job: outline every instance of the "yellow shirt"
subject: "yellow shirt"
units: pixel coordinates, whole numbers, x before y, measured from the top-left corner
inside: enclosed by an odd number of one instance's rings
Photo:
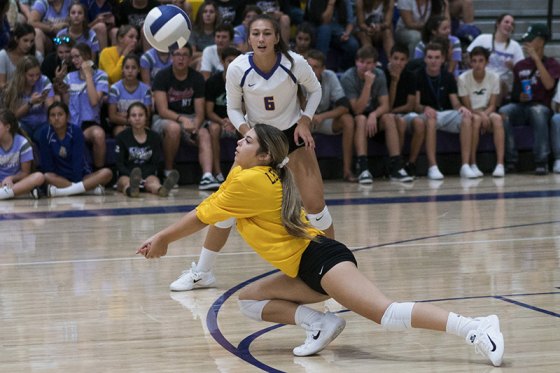
[[[289,234],[284,227],[281,220],[282,188],[281,182],[274,172],[267,166],[259,166],[248,169],[243,169],[239,166],[231,170],[227,178],[218,191],[209,197],[198,206],[196,214],[199,220],[207,224],[212,224],[233,217],[237,218],[237,229],[246,242],[264,259],[290,277],[297,277],[301,257],[310,241],[307,239],[295,237]],[[310,227],[310,236],[316,236],[322,232]]]
[[[119,56],[116,45],[111,47],[104,48],[101,52],[99,59],[99,68],[107,73],[109,80],[109,84],[113,84],[120,80],[122,76],[122,64],[125,56]]]

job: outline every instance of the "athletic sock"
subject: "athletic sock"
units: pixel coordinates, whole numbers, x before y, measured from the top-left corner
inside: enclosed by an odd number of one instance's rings
[[[207,272],[211,270],[213,268],[218,255],[218,252],[213,251],[205,248],[206,247],[203,247],[200,254],[199,260],[196,267],[196,270],[200,272]]]
[[[10,199],[14,197],[14,193],[12,189],[7,186],[3,186],[5,187],[0,188],[0,200]]]
[[[357,159],[359,173],[368,170],[368,160],[367,156],[363,155],[364,156],[358,156],[358,161]]]
[[[323,313],[303,305],[297,307],[295,314],[295,321],[296,325],[301,326],[305,328],[306,324],[308,326],[320,321],[324,315]]]
[[[467,317],[466,317],[450,312],[448,318],[446,328],[446,332],[452,334],[465,338],[469,332],[469,331],[477,329],[481,321]]]
[[[77,183],[73,183],[69,186],[64,188],[55,188],[55,195],[58,196],[67,196],[79,194],[84,193],[86,190],[82,181]]]

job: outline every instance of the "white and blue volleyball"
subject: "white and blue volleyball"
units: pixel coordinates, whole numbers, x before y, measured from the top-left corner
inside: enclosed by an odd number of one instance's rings
[[[146,39],[152,47],[161,52],[168,52],[182,47],[187,44],[191,34],[192,28],[191,22],[187,14],[180,8],[174,5],[162,5],[152,9],[147,15],[144,22],[143,29]]]

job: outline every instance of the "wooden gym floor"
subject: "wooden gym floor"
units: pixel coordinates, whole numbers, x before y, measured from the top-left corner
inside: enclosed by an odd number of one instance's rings
[[[82,196],[53,199],[0,201],[0,372],[243,372],[264,371],[309,372],[488,372],[501,370],[511,372],[558,372],[560,363],[560,176],[511,175],[499,181],[488,177],[472,182],[448,176],[442,184],[420,179],[409,186],[376,179],[370,188],[328,180],[324,188],[335,223],[337,238],[354,250],[361,270],[389,296],[401,301],[432,301],[448,309],[471,317],[498,313],[506,344],[503,368],[493,368],[459,338],[447,334],[418,330],[391,333],[330,301],[312,306],[337,312],[348,321],[345,331],[317,357],[295,358],[290,351],[306,338],[301,328],[252,321],[242,316],[237,307],[235,292],[261,276],[269,275],[274,269],[253,253],[234,231],[216,265],[217,288],[171,294],[167,286],[197,257],[206,231],[172,245],[167,257],[152,262],[135,255],[135,248],[147,237],[171,223],[208,195],[191,186],[182,187],[166,199],[144,194],[140,199],[129,199],[110,190],[105,196]]]

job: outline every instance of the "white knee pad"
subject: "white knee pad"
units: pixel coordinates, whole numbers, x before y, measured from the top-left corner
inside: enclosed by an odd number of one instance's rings
[[[310,224],[316,228],[324,231],[332,225],[332,218],[326,205],[325,206],[324,208],[320,213],[316,214],[308,214],[307,216],[310,223]]]
[[[398,331],[412,328],[411,327],[412,310],[415,303],[411,302],[407,302],[403,303],[394,302],[387,308],[381,320],[381,324],[386,330],[393,331]]]
[[[262,321],[262,312],[266,304],[271,300],[254,301],[256,300],[238,300],[238,304],[241,311],[244,315],[251,319],[258,321]]]
[[[229,218],[229,219],[215,223],[214,226],[218,228],[225,229],[233,227],[235,225],[236,219],[234,218]]]

